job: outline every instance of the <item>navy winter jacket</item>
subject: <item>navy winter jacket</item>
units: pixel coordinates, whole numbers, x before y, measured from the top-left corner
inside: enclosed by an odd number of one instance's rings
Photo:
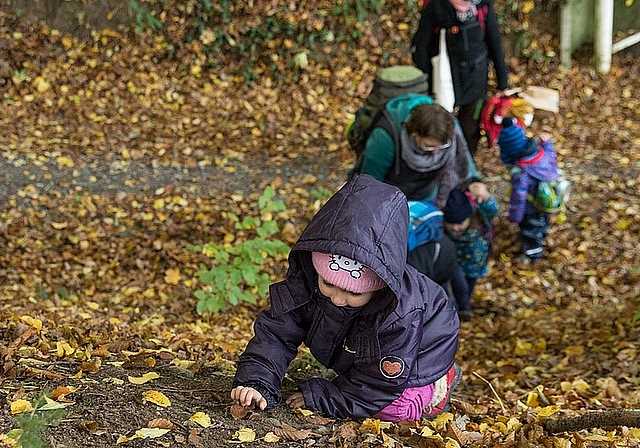
[[[446,29],[446,37],[447,49],[451,64],[451,70],[455,94],[455,106],[462,106],[485,97],[487,92],[489,60],[492,61],[495,70],[498,90],[505,90],[508,86],[508,70],[503,50],[500,30],[492,0],[483,0],[477,6],[479,13],[479,19],[468,22],[460,22],[457,18],[455,9],[449,0],[429,0],[421,13],[419,25],[413,40],[413,61],[418,68],[429,74],[429,79],[433,80],[431,58],[439,52],[438,42],[440,28]],[[430,85],[429,93],[433,93],[433,86]]]
[[[442,288],[407,264],[408,211],[406,197],[396,188],[378,181],[367,175],[360,175],[355,177],[330,199],[311,221],[291,251],[287,279],[270,287],[270,307],[262,311],[255,322],[254,335],[239,360],[233,386],[252,386],[262,393],[271,407],[281,401],[280,386],[288,365],[296,356],[300,345],[304,342],[317,361],[339,374],[332,382],[319,377],[300,384],[306,407],[329,416],[340,418],[370,418],[398,398],[405,388],[428,385],[443,376],[453,364],[458,342],[459,323],[456,312]],[[337,307],[317,291],[317,274],[310,259],[313,251],[342,255],[356,260],[369,267],[388,284],[388,288],[377,291],[371,302],[360,308]]]

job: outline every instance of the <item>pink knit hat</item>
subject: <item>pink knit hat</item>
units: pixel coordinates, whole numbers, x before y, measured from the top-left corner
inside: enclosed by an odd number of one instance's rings
[[[320,276],[329,283],[346,290],[357,294],[374,291],[386,287],[386,283],[375,273],[369,268],[356,261],[340,255],[331,255],[317,252],[313,252],[312,257],[313,265]]]

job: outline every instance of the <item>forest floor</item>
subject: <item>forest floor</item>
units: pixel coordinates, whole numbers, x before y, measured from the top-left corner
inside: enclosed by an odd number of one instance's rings
[[[300,83],[275,87],[265,80],[248,90],[239,81],[214,72],[200,79],[167,60],[153,65],[122,37],[105,36],[92,46],[69,46],[57,36],[2,18],[3,60],[16,64],[32,59],[29,81],[5,77],[0,142],[0,363],[0,443],[11,447],[17,431],[23,431],[23,446],[88,447],[122,445],[136,447],[177,446],[217,447],[239,442],[252,447],[445,446],[445,438],[479,446],[640,446],[639,431],[613,421],[604,427],[559,434],[544,433],[543,419],[583,415],[588,412],[638,408],[640,404],[639,338],[640,132],[639,112],[640,60],[622,52],[614,56],[611,74],[599,75],[579,53],[574,68],[511,62],[513,85],[545,85],[560,91],[560,114],[538,112],[532,130],[550,132],[575,190],[564,223],[554,219],[544,260],[532,267],[513,263],[518,248],[516,228],[506,222],[507,173],[493,148],[481,148],[475,162],[503,207],[489,273],[477,286],[474,320],[462,324],[458,359],[465,377],[453,397],[452,420],[391,425],[373,421],[338,421],[281,406],[264,412],[239,415],[228,400],[234,363],[251,335],[251,322],[263,303],[239,305],[219,314],[198,316],[193,292],[201,287],[194,276],[199,264],[211,261],[185,247],[235,236],[229,214],[255,216],[257,198],[266,186],[273,186],[289,208],[276,217],[282,225],[281,238],[291,244],[325,197],[322,191],[334,191],[342,184],[353,160],[344,138],[344,127],[369,85],[374,66],[345,69],[310,67]],[[303,378],[324,373],[303,349],[282,385],[286,396]],[[276,259],[267,268],[277,279],[287,266]]]

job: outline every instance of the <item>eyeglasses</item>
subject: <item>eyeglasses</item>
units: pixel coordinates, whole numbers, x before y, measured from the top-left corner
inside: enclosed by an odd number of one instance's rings
[[[422,142],[425,140],[429,140],[430,142],[439,140],[429,137],[421,137],[417,135],[413,134],[412,136],[415,142],[417,147],[421,150],[425,152],[432,152],[445,150],[449,148],[452,144],[451,138],[443,144],[438,146],[434,146],[424,145]]]
[[[448,149],[451,145],[452,144],[451,140],[448,140],[447,142],[442,145],[438,146],[429,146],[419,145],[420,149],[426,152],[431,152],[440,151]]]

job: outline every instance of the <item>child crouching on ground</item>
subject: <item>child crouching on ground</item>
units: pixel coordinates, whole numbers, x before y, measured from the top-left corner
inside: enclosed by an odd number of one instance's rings
[[[490,195],[486,189],[482,190],[482,195],[475,198],[470,198],[468,193],[456,189],[451,192],[444,210],[444,222],[445,230],[456,246],[456,263],[451,280],[451,288],[458,306],[458,313],[461,319],[467,321],[472,319],[473,314],[471,304],[477,279],[485,276],[488,271],[488,262],[491,250],[493,221],[498,213],[498,204],[494,197]],[[476,204],[475,208],[472,203]]]
[[[548,134],[541,133],[538,140],[531,138],[527,138],[523,129],[512,124],[511,119],[505,118],[503,122],[503,127],[498,139],[501,160],[511,169],[511,187],[509,221],[513,223],[519,223],[521,248],[522,252],[515,260],[520,263],[529,263],[537,261],[542,257],[544,250],[544,241],[548,232],[550,223],[550,214],[536,208],[529,198],[534,196],[540,181],[551,181],[558,178],[559,171],[557,163],[557,154]]]
[[[408,210],[406,197],[397,188],[378,181],[367,175],[360,175],[353,178],[326,203],[311,221],[291,251],[286,280],[270,286],[270,307],[260,313],[254,325],[255,334],[240,357],[231,393],[233,402],[247,407],[263,409],[275,406],[282,401],[280,386],[289,364],[296,356],[298,348],[303,342],[318,362],[339,374],[333,381],[317,377],[301,383],[298,391],[285,400],[291,408],[304,407],[331,417],[356,419],[373,417],[389,421],[416,420],[433,417],[447,409],[451,392],[460,381],[461,372],[454,362],[458,342],[459,322],[456,311],[442,288],[407,264]]]

